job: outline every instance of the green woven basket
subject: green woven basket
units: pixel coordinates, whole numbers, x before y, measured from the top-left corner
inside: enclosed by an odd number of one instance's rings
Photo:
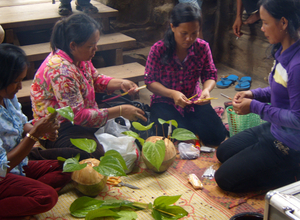
[[[257,126],[261,124],[267,122],[260,118],[260,116],[254,113],[250,113],[246,115],[239,115],[235,113],[232,106],[230,106],[226,108],[226,112],[227,112],[229,128],[230,136],[232,136],[246,129]]]

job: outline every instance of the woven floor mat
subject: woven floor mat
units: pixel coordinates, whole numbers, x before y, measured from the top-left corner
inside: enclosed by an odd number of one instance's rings
[[[123,181],[141,188],[141,190],[135,190],[125,187],[115,187],[107,185],[103,192],[96,198],[99,199],[118,199],[143,202],[153,202],[155,198],[164,195],[182,195],[177,203],[188,211],[189,215],[182,219],[195,219],[226,220],[236,214],[243,212],[257,212],[263,214],[264,210],[264,200],[265,192],[245,193],[241,194],[225,192],[218,187],[214,179],[203,178],[202,176],[206,169],[212,166],[216,170],[220,165],[214,153],[201,153],[201,156],[195,160],[181,160],[178,155],[173,165],[166,172],[159,174],[153,172],[145,169],[145,165],[142,161],[135,167],[133,172],[126,177],[122,177]],[[77,198],[81,196],[74,188],[72,184],[68,184],[62,191],[58,202],[54,208],[46,213],[35,216],[40,220],[67,220],[78,219],[71,216],[69,212],[70,204]],[[204,190],[194,190],[187,180],[187,176],[192,173],[196,174],[204,185]],[[138,220],[152,219],[150,212],[138,211]]]
[[[123,181],[142,188],[139,190],[135,190],[125,187],[116,187],[107,185],[103,192],[95,198],[100,199],[118,199],[143,202],[148,203],[153,202],[156,197],[164,195],[181,195],[181,197],[176,204],[184,208],[188,211],[189,215],[182,219],[200,219],[223,220],[229,219],[233,214],[230,210],[221,205],[217,202],[213,200],[201,190],[194,190],[192,186],[188,183],[187,179],[177,173],[175,169],[171,167],[166,172],[159,174],[146,170],[144,164],[140,162],[135,173],[131,174],[126,177],[122,177]],[[74,200],[80,196],[70,183],[62,191],[57,204],[53,209],[45,213],[35,216],[40,220],[67,220],[78,219],[71,216],[69,210],[70,205]],[[137,213],[140,220],[152,219],[150,212],[142,211],[138,211]]]

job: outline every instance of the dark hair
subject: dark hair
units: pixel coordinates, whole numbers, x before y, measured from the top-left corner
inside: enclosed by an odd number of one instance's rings
[[[25,53],[22,49],[17,46],[11,44],[3,43],[5,44],[0,44],[0,90],[4,89],[12,83],[15,81],[24,70],[25,68],[29,66],[29,64]]]
[[[53,51],[60,49],[67,53],[72,59],[73,57],[70,50],[70,42],[74,42],[79,45],[84,44],[96,30],[101,30],[100,24],[89,16],[83,13],[78,13],[72,15],[57,22],[56,23],[53,29],[50,42],[51,43],[51,47]]]
[[[265,11],[266,9],[270,15],[276,19],[279,20],[283,17],[287,19],[288,21],[288,25],[287,30],[289,34],[294,40],[298,40],[299,36],[298,31],[300,27],[300,1],[298,0],[260,0],[257,5],[264,7]],[[274,55],[281,45],[280,43],[273,45],[272,50],[272,54],[274,57]]]
[[[173,25],[173,27],[177,27],[182,23],[184,23],[194,21],[198,21],[201,29],[202,23],[201,13],[199,8],[195,7],[195,5],[191,3],[178,3],[173,9],[171,13],[170,21]],[[170,59],[172,58],[174,51],[176,47],[176,44],[173,32],[169,24],[169,26],[165,34],[163,40],[166,50],[163,55],[162,58],[162,63],[167,64]]]

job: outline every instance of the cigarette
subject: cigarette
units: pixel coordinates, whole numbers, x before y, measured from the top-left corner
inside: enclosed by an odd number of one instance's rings
[[[240,37],[236,37],[236,40],[240,39],[238,38]]]
[[[222,93],[220,93],[221,95],[222,96],[230,100],[231,100],[233,99],[228,96]]]

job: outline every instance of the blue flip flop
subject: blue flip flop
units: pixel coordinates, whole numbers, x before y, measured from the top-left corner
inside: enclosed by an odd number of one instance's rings
[[[231,85],[235,83],[238,79],[238,76],[234,75],[229,75],[229,76],[225,78],[221,78],[221,80],[220,81],[216,83],[216,86],[219,88],[227,88]]]
[[[251,77],[247,76],[244,76],[246,77],[242,77],[239,81],[238,79],[238,83],[235,87],[235,90],[238,91],[248,90],[250,89],[252,80]]]

